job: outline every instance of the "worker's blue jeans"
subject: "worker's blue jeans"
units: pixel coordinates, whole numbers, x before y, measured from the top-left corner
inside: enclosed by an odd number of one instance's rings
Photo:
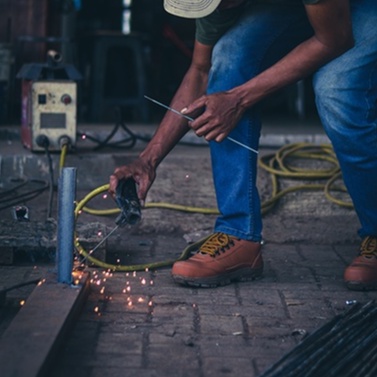
[[[314,76],[314,85],[317,107],[324,127],[332,142],[343,173],[343,177],[361,223],[360,236],[372,235],[377,236],[377,26],[377,0],[351,0],[355,47],[323,67]],[[302,6],[264,5],[252,5],[243,15],[241,21],[224,35],[215,46],[207,93],[227,90],[250,79],[282,57],[296,45],[313,34]],[[215,231],[229,234],[245,239],[256,241],[261,240],[262,224],[259,195],[256,186],[257,158],[256,154],[227,139],[220,143],[210,142],[214,181],[220,214],[215,225]],[[246,114],[229,136],[257,149],[261,127],[256,106]]]

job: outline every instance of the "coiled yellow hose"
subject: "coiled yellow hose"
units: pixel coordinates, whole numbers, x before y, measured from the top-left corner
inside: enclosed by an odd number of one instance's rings
[[[272,190],[270,198],[262,202],[262,214],[268,213],[282,196],[295,191],[304,190],[323,190],[327,199],[341,206],[352,208],[352,203],[343,201],[333,196],[330,192],[335,191],[347,192],[344,185],[336,186],[334,184],[341,176],[339,165],[331,145],[315,145],[308,143],[297,143],[284,146],[275,153],[262,156],[259,160],[259,166],[270,174],[272,185]],[[206,239],[207,237],[187,247],[177,259],[138,265],[118,265],[106,263],[95,258],[83,248],[75,233],[75,246],[79,254],[92,263],[97,266],[115,271],[139,271],[147,269],[153,269],[170,266],[176,261],[186,259],[192,250],[199,247]],[[95,215],[111,215],[120,212],[118,208],[103,210],[92,209],[86,206],[89,201],[101,193],[108,191],[110,185],[106,184],[95,189],[84,197],[77,205],[75,211],[76,220],[82,211]],[[160,203],[147,203],[145,208],[163,208],[180,211],[193,213],[214,214],[219,214],[218,209],[205,208],[186,206],[162,202]],[[288,162],[293,159],[323,161],[328,162],[332,167],[323,169],[310,169],[300,168]],[[284,178],[312,180],[327,179],[326,183],[322,184],[318,183],[306,184],[289,187],[283,190],[279,190],[279,178]]]
[[[154,269],[171,266],[175,261],[186,259],[193,249],[197,247],[205,241],[207,237],[195,243],[190,245],[184,250],[179,258],[175,260],[169,260],[158,262],[154,262],[146,264],[132,265],[117,265],[104,262],[94,257],[83,248],[79,241],[79,239],[75,233],[75,246],[79,254],[96,266],[115,271],[131,272],[134,271],[142,271],[148,269]],[[97,188],[84,197],[77,205],[75,209],[75,218],[77,219],[82,210],[90,213],[101,214],[113,214],[118,212],[121,210],[117,209],[98,211],[85,209],[85,205],[92,199],[103,192],[108,191],[109,185],[107,184]],[[181,211],[187,209],[188,212],[200,212],[201,208],[171,205],[166,206],[167,203],[154,203],[154,205],[148,205],[145,207],[159,207],[161,204],[163,208],[177,209]],[[208,214],[216,210],[203,209]]]

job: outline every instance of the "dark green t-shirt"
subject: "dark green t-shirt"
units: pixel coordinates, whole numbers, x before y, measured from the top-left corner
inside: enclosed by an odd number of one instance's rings
[[[250,0],[238,7],[220,11],[217,10],[208,16],[196,20],[196,40],[205,45],[214,45],[217,41],[237,20],[248,5],[261,3],[278,4],[295,5],[304,3],[305,4],[313,4],[318,2],[321,0]]]

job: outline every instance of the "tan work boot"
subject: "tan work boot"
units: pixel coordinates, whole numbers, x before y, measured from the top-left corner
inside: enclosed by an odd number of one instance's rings
[[[223,233],[215,233],[208,238],[200,247],[196,254],[187,260],[174,263],[172,270],[172,276],[175,282],[180,284],[201,287],[214,287],[228,284],[234,281],[248,281],[260,277],[263,271],[263,262],[261,254],[261,244],[236,238]]]
[[[373,290],[377,289],[377,237],[369,236],[364,238],[361,245],[359,256],[355,258],[349,267],[347,267],[344,273],[344,279],[348,288],[352,290]]]

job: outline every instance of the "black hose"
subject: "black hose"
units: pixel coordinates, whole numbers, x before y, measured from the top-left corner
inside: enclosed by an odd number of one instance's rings
[[[6,209],[16,205],[22,204],[34,198],[42,193],[49,187],[49,183],[47,181],[38,179],[29,179],[23,178],[22,183],[10,189],[0,193],[0,210]],[[17,193],[17,191],[26,186],[33,183],[41,184],[42,186],[32,190],[22,193]],[[16,181],[20,179],[14,179]]]
[[[45,147],[45,152],[47,157],[49,169],[49,196],[47,212],[47,219],[48,219],[52,217],[52,211],[54,195],[54,179],[53,164],[51,155],[48,146]]]
[[[97,151],[103,148],[108,147],[110,148],[129,149],[133,148],[138,140],[145,142],[151,141],[151,137],[147,136],[143,136],[135,133],[130,130],[126,125],[124,121],[121,109],[117,106],[114,110],[115,116],[115,123],[114,127],[104,140],[101,140],[91,135],[85,133],[77,132],[77,136],[80,137],[86,136],[84,137],[97,144],[92,150]],[[123,139],[116,141],[111,141],[111,140],[120,128],[124,130],[128,136]],[[179,143],[180,145],[195,146],[208,146],[208,143],[197,143],[181,141]]]

